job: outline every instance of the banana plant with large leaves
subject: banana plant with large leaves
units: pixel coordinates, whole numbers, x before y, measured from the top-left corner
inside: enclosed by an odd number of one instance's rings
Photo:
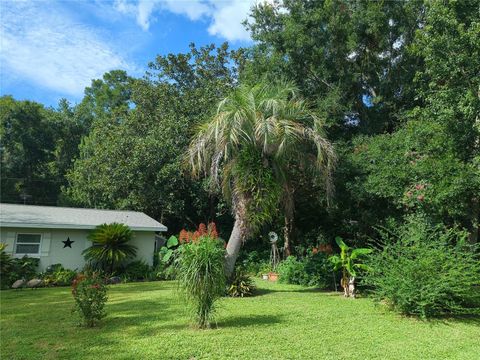
[[[164,247],[163,245],[160,250],[159,255],[160,260],[164,263],[168,263],[172,256],[174,252],[175,246],[176,248],[179,244],[177,237],[172,235],[167,241]]]
[[[340,249],[340,254],[331,256],[329,259],[333,265],[335,271],[342,269],[342,274],[341,285],[344,290],[344,297],[355,297],[355,280],[358,270],[369,270],[366,265],[361,263],[362,257],[371,253],[373,249],[363,248],[358,248],[354,249],[346,244],[341,237],[336,237],[335,240]]]

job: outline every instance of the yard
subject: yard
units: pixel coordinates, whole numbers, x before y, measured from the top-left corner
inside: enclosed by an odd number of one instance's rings
[[[480,318],[475,318],[426,322],[400,316],[377,307],[368,299],[347,300],[337,294],[320,292],[299,286],[275,284],[258,281],[259,288],[257,296],[250,298],[225,298],[221,300],[217,318],[217,328],[208,330],[191,329],[183,302],[175,294],[175,282],[132,283],[110,287],[107,315],[99,328],[88,329],[76,327],[71,314],[72,300],[69,288],[51,288],[1,292],[1,359],[463,359],[477,359],[480,352]]]

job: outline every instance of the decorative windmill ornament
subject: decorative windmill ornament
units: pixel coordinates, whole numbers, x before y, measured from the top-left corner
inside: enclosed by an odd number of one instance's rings
[[[272,270],[274,270],[275,271],[280,260],[280,257],[278,248],[277,243],[278,239],[278,235],[274,232],[272,231],[268,234],[271,245],[271,249],[270,260],[272,266]]]

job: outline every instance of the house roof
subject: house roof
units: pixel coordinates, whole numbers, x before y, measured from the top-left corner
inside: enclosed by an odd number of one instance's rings
[[[8,204],[0,204],[0,227],[48,228],[71,229],[92,229],[101,224],[115,222],[124,224],[137,231],[166,231],[167,227],[141,212],[117,210],[92,209],[61,207]]]

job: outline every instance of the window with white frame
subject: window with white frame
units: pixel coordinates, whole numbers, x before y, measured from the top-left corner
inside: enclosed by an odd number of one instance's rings
[[[18,233],[16,239],[15,254],[20,255],[39,255],[40,253],[41,234],[22,233]]]

